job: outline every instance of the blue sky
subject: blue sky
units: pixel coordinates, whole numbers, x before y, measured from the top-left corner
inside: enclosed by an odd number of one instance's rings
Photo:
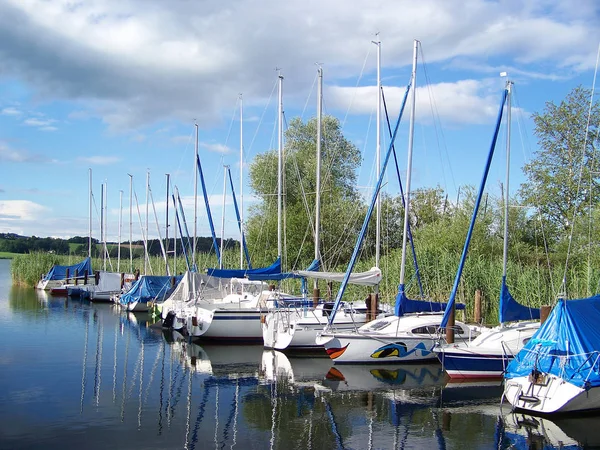
[[[70,1],[54,0],[6,0],[0,4],[0,231],[27,235],[69,237],[88,233],[88,168],[92,169],[94,198],[100,209],[100,183],[107,183],[108,240],[118,239],[119,191],[123,190],[123,240],[128,235],[129,173],[133,175],[142,218],[145,222],[145,182],[148,169],[161,230],[164,234],[165,172],[183,195],[189,224],[193,218],[193,120],[200,128],[200,151],[217,228],[221,222],[222,164],[230,164],[239,191],[239,93],[243,93],[245,167],[259,153],[276,146],[276,68],[283,70],[285,118],[315,116],[316,61],[324,66],[324,111],[342,120],[345,134],[364,152],[358,182],[365,195],[374,183],[376,60],[375,33],[379,32],[382,45],[382,79],[390,110],[394,116],[410,74],[413,38],[421,40],[427,75],[419,66],[413,187],[443,187],[453,199],[459,185],[478,184],[505,80],[498,76],[504,70],[515,83],[515,118],[522,126],[524,142],[514,121],[511,191],[523,181],[521,166],[537,148],[529,114],[542,109],[546,101],[559,102],[575,85],[591,86],[600,36],[600,5],[595,0],[579,0],[576,8],[564,1],[534,1],[428,0],[410,3],[390,0],[362,3],[343,1],[290,0],[285,2],[234,0],[228,2],[139,0]],[[496,159],[487,185],[496,192],[504,176],[503,156]],[[227,200],[226,236],[237,236],[230,196]],[[406,123],[397,140],[402,168],[406,167]],[[198,235],[209,234],[203,207],[199,206]],[[134,206],[133,235],[142,235]],[[94,235],[99,238],[99,217],[93,213]],[[245,187],[245,207],[253,203],[252,193]],[[390,177],[387,189],[395,195],[397,183]],[[150,237],[157,237],[151,208]]]

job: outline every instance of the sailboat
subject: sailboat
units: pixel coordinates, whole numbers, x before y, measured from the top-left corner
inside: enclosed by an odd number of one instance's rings
[[[332,303],[320,303],[316,305],[307,305],[308,301],[301,301],[276,307],[268,312],[261,321],[264,347],[284,351],[323,351],[323,347],[315,343],[316,335],[327,323],[331,311]],[[318,71],[317,98],[316,179],[315,231],[314,236],[315,258],[308,270],[293,272],[300,277],[315,280],[315,299],[319,298],[318,280],[342,282],[344,273],[339,273],[319,271],[320,249],[320,222],[321,160],[322,96],[323,70],[319,66]],[[333,325],[338,330],[349,330],[366,323],[369,312],[365,301],[356,302],[341,302]],[[381,271],[377,266],[366,272],[352,274],[349,281],[352,284],[367,286],[378,286],[381,281]]]
[[[222,262],[219,269],[208,269],[206,275],[210,278],[213,285],[217,285],[224,295],[218,295],[214,297],[203,296],[201,291],[194,293],[194,297],[182,308],[177,311],[171,311],[179,317],[175,320],[172,316],[169,322],[178,325],[183,321],[190,337],[208,340],[233,341],[249,343],[262,341],[262,334],[260,320],[261,316],[274,302],[293,297],[274,290],[267,289],[267,284],[263,281],[250,279],[255,276],[264,279],[277,279],[281,274],[281,258],[279,257],[271,266],[260,268],[222,269]],[[282,83],[283,77],[279,75],[279,116],[283,116],[282,103]],[[221,262],[215,236],[213,231],[213,239],[218,257]],[[207,198],[205,196],[211,229],[213,230]],[[168,314],[170,310],[163,308],[162,314],[164,320]],[[280,119],[280,152],[281,146],[282,121]],[[243,247],[244,240],[242,235],[241,243]],[[197,163],[199,168],[199,158]]]
[[[559,300],[548,317],[533,338],[529,340],[508,366],[505,375],[505,385],[503,397],[516,409],[539,414],[548,414],[600,410],[600,331],[597,326],[600,308],[600,294],[592,297],[583,299]]]
[[[445,370],[452,379],[487,378],[501,378],[508,364],[539,328],[540,309],[530,308],[519,304],[512,296],[506,283],[507,269],[508,239],[509,166],[510,156],[510,126],[512,82],[507,80],[505,90],[506,105],[507,155],[506,180],[504,207],[504,232],[503,271],[500,295],[499,317],[500,325],[489,330],[484,331],[471,342],[465,342],[441,345],[434,349]]]
[[[600,318],[600,295],[579,299],[566,300],[566,266],[562,284],[562,294],[546,321],[541,325],[537,333],[530,339],[507,367],[505,377],[503,398],[507,399],[514,409],[526,411],[537,414],[552,414],[600,410],[600,332],[597,325]],[[599,44],[592,88],[594,92],[600,52]],[[590,115],[594,99],[593,93],[590,99]],[[588,127],[583,151],[586,151]]]
[[[335,306],[327,326],[318,336],[316,342],[323,345],[331,359],[336,363],[375,363],[390,362],[399,363],[434,360],[437,356],[431,351],[438,339],[437,335],[442,321],[442,315],[434,313],[443,311],[446,305],[442,303],[407,299],[405,292],[405,272],[408,223],[410,203],[410,187],[415,108],[416,69],[419,41],[415,40],[414,45],[412,77],[408,88],[411,94],[412,100],[408,146],[408,158],[406,192],[407,197],[405,211],[399,293],[396,298],[395,315],[374,320],[351,332],[337,332],[331,328],[335,313]],[[345,277],[336,297],[336,304],[340,302],[364,236],[361,232]],[[399,117],[379,178],[369,210],[372,211],[385,171],[401,117]],[[479,333],[478,329],[456,321],[454,333],[462,339],[470,339]],[[363,225],[363,232],[367,230],[368,214]]]

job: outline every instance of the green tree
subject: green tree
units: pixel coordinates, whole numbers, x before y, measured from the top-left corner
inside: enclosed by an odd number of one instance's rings
[[[519,193],[525,205],[537,207],[548,226],[548,230],[554,238],[559,238],[571,227],[571,221],[584,213],[591,203],[597,203],[600,198],[597,160],[600,155],[592,140],[597,134],[600,121],[600,103],[594,102],[589,116],[591,91],[580,86],[575,88],[557,105],[552,102],[547,102],[543,111],[532,115],[535,125],[535,133],[538,138],[539,149],[531,162],[525,165],[523,170],[528,180],[522,185]]]
[[[326,266],[331,267],[342,261],[346,262],[353,248],[365,211],[356,188],[356,171],[362,159],[358,148],[344,137],[338,119],[325,115],[322,126],[321,203],[321,253]],[[294,118],[285,134],[283,199],[284,205],[284,260],[287,255],[288,263],[283,265],[288,269],[302,267],[312,260],[314,253],[313,243],[315,193],[316,189],[316,138],[317,124],[314,118],[305,123],[300,118]],[[278,154],[276,150],[271,150],[256,156],[250,167],[250,184],[260,202],[251,209],[247,228],[248,242],[252,252],[262,254],[258,259],[266,262],[277,257],[277,180]]]

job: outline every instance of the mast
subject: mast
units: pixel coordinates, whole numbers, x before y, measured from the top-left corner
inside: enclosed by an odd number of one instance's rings
[[[198,176],[198,170],[197,163],[199,155],[198,148],[198,125],[199,124],[195,123],[195,153],[194,164],[193,164],[195,176],[194,181],[194,232],[193,237],[192,260],[192,267],[195,271],[196,263],[196,258],[197,236],[197,198]]]
[[[149,242],[149,227],[148,223],[149,219],[149,197],[150,175],[149,170],[147,171],[146,186],[146,208],[145,227],[146,241]],[[145,250],[144,274],[145,276],[147,273],[148,258],[149,258],[147,247],[149,245],[145,245]]]
[[[177,275],[177,243],[178,235],[179,219],[175,203],[174,205],[174,225],[175,223],[174,230],[174,243],[173,256],[174,254],[173,261],[173,275]],[[173,201],[174,203],[174,199],[173,197]]]
[[[166,188],[165,223],[165,272],[168,276],[169,272],[168,263],[169,241],[169,194],[170,174],[166,173]],[[174,270],[173,275],[176,275],[176,272]]]
[[[106,252],[105,231],[104,227],[105,223],[105,189],[106,187],[104,182],[101,186],[101,209],[100,232],[103,251],[103,270],[106,271]]]
[[[509,192],[510,158],[511,114],[511,100],[512,82],[507,79],[506,86],[507,97],[506,100],[506,117],[507,121],[506,128],[506,163],[505,184],[506,186],[504,194],[504,224],[503,247],[503,263],[502,284],[505,285],[507,273],[508,245],[509,210]]]
[[[130,273],[133,273],[133,264],[132,241],[132,211],[133,189],[133,175],[129,174],[128,175],[130,178],[129,204],[129,243],[130,265]]]
[[[92,190],[92,170],[93,169],[89,168],[89,226],[88,249],[88,257],[90,257],[91,259],[92,253],[92,195],[93,197]]]
[[[223,270],[223,260],[222,255],[223,257],[224,243],[225,216],[226,200],[226,192],[227,170],[230,167],[225,165],[224,168],[223,184],[222,205],[221,231],[221,235],[220,250],[221,257],[219,261],[219,268]]]
[[[243,200],[243,137],[243,101],[242,94],[240,94],[240,216],[239,220],[240,240],[240,268],[243,269],[244,267],[244,253],[243,244],[244,238],[243,213],[244,209]]]
[[[117,269],[117,273],[120,273],[120,269],[121,247],[121,243],[122,221],[122,206],[123,194],[123,190],[119,190],[120,194],[119,215],[118,236],[118,242]]]
[[[283,189],[282,182],[283,160],[283,102],[282,98],[283,78],[279,70],[278,80],[278,223],[277,237],[278,253],[278,258],[282,258],[282,193]]]
[[[320,218],[321,200],[320,196],[321,184],[321,151],[322,129],[322,93],[323,71],[321,66],[318,70],[317,107],[317,120],[316,165],[316,182],[315,191],[316,195],[315,214],[315,260],[320,260]],[[314,289],[318,290],[318,280],[314,279]]]
[[[376,128],[377,137],[376,138],[376,168],[378,174],[380,171],[381,161],[381,112],[382,108],[381,83],[381,43],[379,39],[379,33],[377,33],[377,41],[372,41],[377,47],[377,105]],[[380,235],[381,233],[381,196],[378,194],[376,202],[376,244],[375,266],[379,268],[381,239]]]
[[[401,262],[399,294],[404,294],[406,255],[406,251],[410,202],[410,194],[413,147],[414,121],[416,97],[416,71],[418,47],[419,41],[414,39],[413,67],[412,70],[412,83],[410,95],[412,100],[409,127],[408,146],[407,169],[406,194],[405,209],[403,229],[402,254]]]

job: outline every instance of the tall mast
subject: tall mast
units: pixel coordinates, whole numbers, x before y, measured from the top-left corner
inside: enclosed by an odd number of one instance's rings
[[[242,94],[240,94],[240,220],[239,228],[240,232],[240,268],[243,269],[244,267],[244,251],[243,247],[244,235],[244,231],[243,219],[244,215],[243,192],[243,160],[244,162],[243,153],[243,101]]]
[[[409,126],[408,147],[406,193],[405,209],[403,229],[402,254],[400,276],[400,285],[399,287],[400,293],[404,293],[406,257],[406,250],[410,201],[410,189],[411,181],[412,161],[413,145],[414,123],[416,96],[416,70],[418,46],[419,41],[415,39],[414,44],[411,93],[411,110]]]
[[[170,174],[166,173],[166,193],[165,228],[165,275],[169,275],[168,261],[169,245],[169,194]],[[176,272],[174,270],[173,275],[176,275]]]
[[[199,124],[195,123],[195,150],[194,171],[195,175],[194,182],[194,233],[193,238],[192,261],[192,268],[195,268],[196,262],[197,231],[197,197],[198,175],[198,163],[197,163],[199,155],[198,148],[198,125]]]
[[[144,274],[145,276],[147,273],[147,268],[149,255],[147,250],[148,246],[149,238],[149,227],[148,223],[149,219],[149,197],[150,175],[149,170],[147,171],[146,188],[146,209],[145,226],[146,244],[145,249],[146,249],[145,253]]]
[[[226,192],[227,170],[229,166],[223,166],[224,168],[223,184],[222,205],[221,231],[221,236],[220,249],[221,257],[219,263],[219,268],[223,270],[223,256],[224,244],[225,236],[224,238],[225,222],[226,195]]]
[[[122,221],[122,206],[123,194],[123,190],[120,190],[119,218],[118,233],[118,244],[117,265],[117,273],[120,273],[120,268],[121,248],[121,243]]]
[[[129,202],[129,242],[130,264],[130,273],[133,273],[133,264],[132,241],[132,211],[133,189],[133,175],[129,174],[128,175],[130,178]]]
[[[282,91],[283,87],[283,77],[280,70],[279,72],[278,79],[279,79],[278,84],[278,223],[277,237],[278,251],[278,258],[282,258],[282,199],[283,189],[282,182],[283,160],[283,95]]]
[[[90,167],[89,172],[89,226],[88,249],[88,257],[90,257],[91,259],[92,253],[92,170]]]
[[[175,203],[174,198],[173,196],[174,210],[174,243],[173,256],[174,254],[173,261],[173,275],[177,275],[177,246],[178,232],[179,222],[177,209]]]
[[[317,126],[316,149],[316,181],[315,192],[316,196],[315,213],[315,260],[320,260],[320,230],[321,200],[320,196],[321,186],[321,143],[322,139],[321,135],[322,131],[322,93],[323,71],[321,66],[318,70],[317,107]],[[314,289],[318,289],[318,280],[314,279]]]
[[[381,112],[382,108],[381,83],[381,43],[379,39],[379,33],[377,33],[377,41],[372,41],[377,47],[377,105],[376,128],[377,137],[376,138],[376,168],[378,174],[380,171],[381,161]],[[376,201],[376,247],[375,264],[379,268],[381,239],[380,235],[381,225],[381,196],[378,194]]]
[[[506,109],[507,117],[506,132],[507,133],[506,140],[506,168],[505,181],[504,204],[504,218],[503,267],[503,283],[505,282],[507,271],[508,245],[509,210],[509,185],[510,163],[510,144],[511,122],[511,100],[512,82],[507,79],[506,86],[507,96]]]
[[[101,213],[100,228],[101,228],[100,232],[103,252],[103,270],[106,271],[106,252],[105,229],[105,192],[106,186],[104,182],[101,186]]]

